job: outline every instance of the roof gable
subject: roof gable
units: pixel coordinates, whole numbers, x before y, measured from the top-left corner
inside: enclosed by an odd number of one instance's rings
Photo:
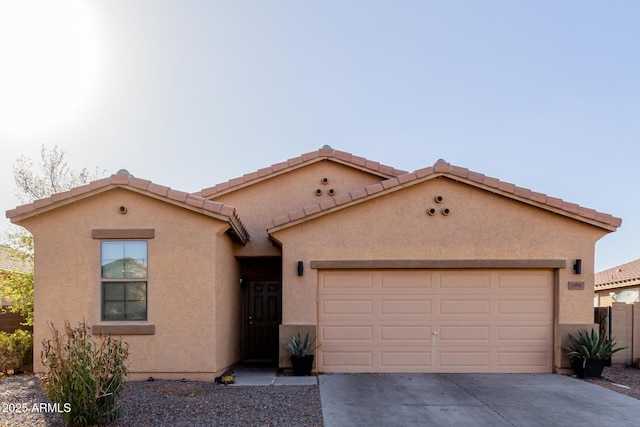
[[[6,217],[17,224],[26,219],[96,195],[117,188],[122,188],[137,193],[207,216],[229,223],[233,235],[244,244],[249,240],[249,233],[237,213],[234,207],[208,200],[202,197],[173,189],[142,179],[134,177],[128,174],[119,173],[72,189],[64,192],[58,193],[46,198],[37,200],[32,203],[20,206],[15,209],[6,212]]]
[[[280,163],[274,164],[268,167],[244,175],[202,190],[192,194],[211,199],[228,193],[289,172],[321,161],[332,161],[338,163],[378,176],[384,180],[402,175],[407,172],[400,170],[352,154],[334,149],[328,146],[326,146],[316,151],[307,153]]]
[[[457,181],[530,205],[610,231],[615,231],[621,224],[622,220],[611,215],[599,212],[537,192],[475,172],[444,162],[437,162],[433,166],[421,169],[411,173],[406,173],[367,187],[352,191],[348,194],[338,196],[275,218],[265,226],[270,233],[284,229],[326,214],[340,210],[389,193],[439,177],[444,177]]]

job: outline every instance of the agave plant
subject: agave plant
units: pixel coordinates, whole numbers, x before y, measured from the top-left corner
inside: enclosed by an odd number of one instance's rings
[[[303,357],[312,354],[317,347],[315,345],[316,337],[310,340],[308,332],[305,337],[303,341],[300,332],[295,336],[291,336],[285,343],[287,346],[286,350],[294,356]]]
[[[616,342],[611,339],[607,339],[604,335],[600,335],[592,328],[590,332],[584,329],[579,330],[577,338],[570,334],[568,336],[570,343],[569,347],[564,348],[569,352],[567,354],[571,360],[576,359],[583,359],[583,364],[590,359],[609,359],[615,353],[627,347],[616,347]]]

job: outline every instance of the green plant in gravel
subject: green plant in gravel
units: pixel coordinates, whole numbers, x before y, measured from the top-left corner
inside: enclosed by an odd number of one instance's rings
[[[598,334],[593,327],[590,332],[584,329],[578,330],[578,336],[568,335],[570,345],[565,348],[568,352],[567,354],[570,359],[583,359],[583,365],[590,359],[608,359],[615,353],[627,347],[620,347],[616,348],[616,342],[611,339],[607,339],[606,336]]]
[[[31,332],[23,330],[17,330],[12,333],[4,332],[0,332],[0,371],[8,374],[23,371],[26,369],[30,369],[31,359],[30,355],[33,347],[33,337]]]
[[[66,403],[70,411],[61,414],[69,426],[88,426],[113,421],[120,416],[121,409],[117,403],[122,392],[127,371],[125,364],[128,354],[128,345],[120,339],[116,339],[110,336],[98,336],[97,340],[92,336],[86,323],[82,321],[76,328],[72,328],[66,321],[63,335],[51,324],[52,339],[43,341],[42,361],[47,370],[41,386],[50,401],[63,407]]]

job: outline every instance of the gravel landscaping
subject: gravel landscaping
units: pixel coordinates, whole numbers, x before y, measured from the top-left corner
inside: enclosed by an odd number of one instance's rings
[[[251,387],[231,386],[201,382],[188,382],[156,380],[152,382],[127,382],[122,399],[123,415],[113,426],[305,426],[323,426],[319,391],[318,386],[255,386]],[[65,426],[60,414],[32,412],[33,404],[49,402],[39,389],[36,378],[32,373],[14,376],[0,377],[0,411],[10,409],[9,404],[26,405],[29,410],[23,413],[0,412],[0,426]]]
[[[201,382],[188,382],[156,380],[152,382],[127,382],[122,400],[123,415],[113,426],[299,426],[323,426],[320,398],[318,386],[230,386]],[[33,411],[33,405],[49,402],[39,389],[36,377],[32,373],[12,376],[0,377],[0,426],[54,426],[65,426],[59,414]],[[602,379],[591,379],[586,381],[632,397],[640,400],[640,370],[634,367],[615,366],[605,367]],[[10,408],[11,404],[19,406],[26,405],[29,411],[16,413],[16,406]]]
[[[640,369],[634,367],[618,366],[605,367],[601,379],[594,379],[584,380],[592,383],[632,397],[640,400]]]

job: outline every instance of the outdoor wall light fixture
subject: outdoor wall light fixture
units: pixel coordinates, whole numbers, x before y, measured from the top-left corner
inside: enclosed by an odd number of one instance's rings
[[[575,274],[581,274],[582,262],[582,260],[580,259],[576,259],[574,265],[573,264],[573,269]]]
[[[303,276],[303,272],[304,270],[303,265],[303,261],[298,261],[297,266],[297,272],[298,276]]]

